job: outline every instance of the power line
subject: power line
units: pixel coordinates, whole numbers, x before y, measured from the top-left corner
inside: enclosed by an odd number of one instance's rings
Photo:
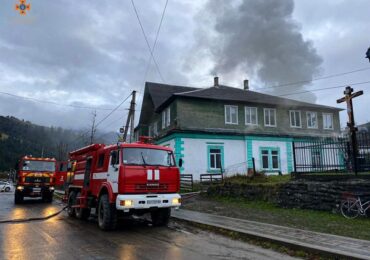
[[[156,60],[154,56],[151,48],[146,35],[138,13],[136,7],[134,3],[134,0],[131,0],[132,5],[134,10],[139,24],[144,37],[149,51],[154,63],[155,63],[156,68],[160,77],[163,83],[164,82],[165,82],[161,73],[158,65]]]
[[[342,88],[351,85],[349,86],[360,85],[370,83],[370,81],[367,81],[363,82],[351,83],[344,85],[336,86],[323,88],[307,90],[305,91],[293,93],[283,94],[278,96],[287,96],[291,95],[302,94],[311,92],[315,92],[320,91],[332,89]]]
[[[128,99],[132,94],[131,92],[130,95],[125,98],[120,104],[115,107],[112,111],[96,124],[95,128],[96,128],[103,122],[112,114]]]
[[[63,104],[51,101],[43,100],[30,97],[21,96],[6,92],[0,92],[0,94],[7,95],[12,97],[19,98],[27,100],[35,101],[36,102],[49,104],[67,107],[71,107],[81,109],[100,110],[112,110],[112,108],[99,108],[95,107],[83,106],[67,104]]]
[[[103,122],[119,108],[132,94],[131,94],[128,96],[118,105],[107,115],[95,125],[95,132],[98,126],[99,125]],[[79,139],[84,138],[84,136],[90,132],[90,130],[87,131],[83,133],[75,139],[72,141],[75,142],[79,140]]]
[[[295,85],[306,83],[311,83],[309,82],[325,79],[332,78],[336,77],[350,74],[363,71],[370,70],[369,66],[365,68],[358,69],[351,71],[334,74],[329,75],[311,79],[312,80],[303,80],[295,82],[289,83],[273,86],[258,88],[254,90],[257,90],[267,89],[284,87]]]
[[[168,0],[166,0],[164,8],[162,12],[161,18],[160,21],[156,34],[155,40],[151,49],[153,54],[154,54],[157,41],[159,37],[159,33],[161,29],[162,23],[164,18],[168,3]],[[149,59],[147,65],[146,71],[144,75],[144,84],[151,64],[152,57],[153,56],[149,55]]]

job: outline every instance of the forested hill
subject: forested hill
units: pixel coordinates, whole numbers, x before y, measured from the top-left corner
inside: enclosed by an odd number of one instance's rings
[[[30,155],[37,157],[44,155],[44,157],[53,157],[59,160],[65,160],[67,157],[67,153],[72,150],[88,144],[88,134],[83,136],[81,131],[68,130],[58,127],[48,127],[36,125],[28,121],[20,120],[14,117],[6,117],[0,116],[0,171],[6,171],[14,167],[17,160],[24,155]],[[104,140],[99,140],[100,142],[104,142]]]

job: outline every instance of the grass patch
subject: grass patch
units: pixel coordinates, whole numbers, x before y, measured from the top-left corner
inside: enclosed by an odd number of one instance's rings
[[[278,184],[285,183],[292,179],[290,174],[282,175],[274,175],[256,174],[255,176],[239,175],[232,176],[224,178],[224,182],[226,182],[238,184]]]
[[[335,214],[330,212],[299,209],[287,209],[281,208],[271,203],[260,201],[249,201],[242,199],[223,197],[214,197],[213,200],[217,201],[219,204],[241,210],[245,212],[249,212],[253,211],[258,214],[253,214],[251,220],[260,221],[269,223],[303,229],[332,234],[351,237],[361,239],[370,240],[370,220],[365,217],[361,217],[350,220],[345,218],[340,214]]]

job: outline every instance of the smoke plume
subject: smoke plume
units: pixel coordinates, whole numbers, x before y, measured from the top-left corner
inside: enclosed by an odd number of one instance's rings
[[[247,75],[263,83],[262,86],[251,86],[255,89],[304,80],[311,80],[318,71],[322,60],[309,40],[304,39],[297,24],[292,17],[294,6],[293,0],[279,0],[237,1],[209,0],[205,6],[196,17],[199,26],[196,35],[196,42],[195,46],[200,56],[209,55],[214,65],[210,73],[222,76],[232,74],[239,77]],[[303,91],[304,87],[303,83],[292,86],[272,89],[269,91],[276,95]],[[298,97],[312,102],[316,100],[312,92]]]

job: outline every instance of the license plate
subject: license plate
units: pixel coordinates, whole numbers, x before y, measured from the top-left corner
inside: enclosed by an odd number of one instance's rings
[[[33,188],[33,192],[41,192],[41,188]]]
[[[148,199],[147,204],[160,204],[161,202],[161,200],[149,200]]]

